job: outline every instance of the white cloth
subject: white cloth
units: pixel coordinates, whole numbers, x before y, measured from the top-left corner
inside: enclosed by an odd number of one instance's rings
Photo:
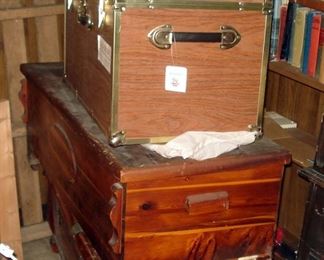
[[[256,132],[243,131],[229,132],[212,132],[194,131],[190,131],[178,136],[165,144],[148,144],[142,145],[148,149],[149,149],[158,153],[164,157],[169,158],[180,156],[185,159],[189,158],[197,160],[203,160],[219,156],[221,154],[235,149],[241,145],[245,145],[255,142]]]

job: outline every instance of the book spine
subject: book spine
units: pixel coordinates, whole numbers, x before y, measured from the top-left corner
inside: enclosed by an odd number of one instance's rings
[[[294,42],[296,27],[296,13],[297,15],[298,4],[294,3],[293,6],[292,17],[291,32],[289,44],[288,55],[287,59],[290,64],[292,63],[293,56],[293,52],[294,46],[295,40]]]
[[[316,13],[313,17],[312,22],[311,32],[310,45],[309,53],[308,68],[307,72],[309,76],[315,76],[317,60],[318,51],[320,35],[321,19],[321,15],[320,13]]]
[[[316,75],[319,81],[319,82],[324,83],[324,14],[322,14],[321,25],[320,36],[318,53],[317,68],[317,70]]]
[[[279,26],[280,12],[281,0],[274,0],[274,8],[272,22],[271,40],[270,51],[270,59],[273,60],[277,57],[276,56],[278,46],[279,30]]]
[[[287,10],[287,5],[282,5],[280,9],[280,17],[279,30],[278,43],[276,56],[276,60],[280,60],[280,56],[282,48],[283,41],[285,29],[286,24]]]
[[[313,12],[309,12],[306,17],[305,33],[304,42],[303,47],[304,45],[303,53],[302,70],[303,73],[307,73],[308,67],[308,61],[310,44],[311,30],[312,22]]]
[[[306,16],[310,9],[305,7],[301,7],[297,9],[295,23],[295,31],[293,41],[293,47],[291,52],[292,58],[291,65],[296,66],[294,67],[300,68],[301,66],[303,48],[304,40],[305,28]]]
[[[287,13],[285,30],[283,40],[282,48],[280,58],[284,60],[288,60],[290,43],[290,39],[292,27],[294,17],[294,7],[295,3],[291,2],[288,3]]]

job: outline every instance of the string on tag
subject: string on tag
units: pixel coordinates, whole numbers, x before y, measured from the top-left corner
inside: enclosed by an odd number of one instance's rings
[[[175,65],[175,58],[177,53],[176,52],[176,39],[172,34],[172,38],[171,51],[170,49],[171,53],[172,65]]]

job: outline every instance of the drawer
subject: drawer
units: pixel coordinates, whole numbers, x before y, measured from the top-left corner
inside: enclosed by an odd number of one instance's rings
[[[101,258],[96,251],[92,245],[90,241],[75,218],[67,208],[67,206],[60,199],[60,195],[54,191],[53,187],[51,187],[51,197],[50,201],[51,201],[50,209],[52,210],[51,215],[53,219],[53,225],[55,241],[59,249],[60,254],[64,256],[63,259],[75,260],[80,259],[85,259],[100,260]]]
[[[126,218],[126,232],[155,232],[181,230],[185,230],[199,228],[217,227],[227,225],[236,225],[267,222],[275,222],[280,186],[280,178],[269,179],[236,181],[232,180],[228,182],[224,181],[200,184],[146,188],[140,189],[131,189],[127,190],[126,201],[126,210],[125,214]]]
[[[272,246],[273,223],[265,223],[256,225],[243,225],[232,227],[201,229],[186,231],[151,233],[138,233],[126,234],[125,241],[125,249],[124,260],[131,260],[135,259],[148,260],[155,259],[164,260],[176,260],[180,259],[193,260],[202,259],[200,260],[222,259],[220,260],[231,259],[246,256],[261,256],[258,259],[270,259],[271,248]],[[255,257],[250,259],[256,259]]]

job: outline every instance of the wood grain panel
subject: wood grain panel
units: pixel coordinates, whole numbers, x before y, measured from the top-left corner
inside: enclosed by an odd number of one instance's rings
[[[20,74],[18,69],[21,63],[26,63],[27,59],[23,21],[21,20],[10,20],[2,22],[3,35],[4,47],[6,63],[6,73],[8,81],[9,96],[11,103],[11,108],[13,127],[14,127],[21,122],[21,117],[23,113],[23,108],[18,98],[18,93],[20,89],[20,82],[23,76]]]
[[[113,229],[108,216],[111,206],[107,203],[112,195],[112,191],[108,188],[112,183],[108,183],[114,178],[113,174],[109,174],[108,163],[100,164],[101,159],[88,150],[89,146],[85,145],[87,142],[78,140],[81,136],[71,129],[57,110],[53,108],[45,96],[30,85],[32,95],[28,98],[30,108],[32,103],[35,109],[30,109],[30,124],[31,144],[42,165],[46,170],[46,174],[53,185],[58,189],[59,193],[72,211],[78,218],[82,222],[82,226],[96,244],[99,254],[103,256],[110,255],[104,241],[109,241],[112,235]],[[86,160],[89,156],[82,154],[85,152],[95,156]],[[48,111],[44,114],[38,111]],[[87,176],[87,171],[92,172]],[[77,142],[80,145],[74,146]],[[99,187],[96,186],[100,183]]]
[[[277,179],[281,176],[283,168],[281,164],[277,162],[269,162],[265,164],[259,164],[256,162],[231,169],[223,169],[227,167],[227,162],[220,166],[220,169],[211,169],[204,171],[201,166],[191,172],[185,169],[181,172],[173,172],[170,166],[158,170],[152,169],[130,172],[128,177],[123,177],[123,179],[127,184],[128,189],[132,190],[143,189],[151,189],[164,187],[190,185],[200,185],[206,183],[215,183],[234,182],[238,180],[243,182],[245,181],[256,180],[265,181],[269,179]],[[194,167],[187,164],[184,168],[189,168]],[[252,168],[246,168],[250,166]]]
[[[188,231],[152,233],[132,233],[126,234],[125,243],[126,249],[124,259],[141,259],[145,260],[154,259],[187,259],[192,260],[201,259],[205,260],[216,259],[228,259],[260,254],[261,255],[270,255],[272,243],[273,223],[263,223],[265,224],[240,226],[235,227],[231,226],[226,228],[202,229]],[[145,250],[145,254],[143,254],[144,247],[150,250]]]
[[[97,34],[100,34],[110,46],[113,46],[112,35],[112,24],[103,28],[90,30],[78,23],[77,18],[77,10],[74,8],[67,12],[66,43],[66,68],[67,80],[76,91],[76,93],[80,100],[92,116],[97,122],[106,135],[110,136],[111,131],[110,129],[111,115],[112,77],[98,61],[97,38]],[[88,10],[91,12],[93,21],[97,22],[97,8],[96,1],[89,2]]]
[[[11,124],[9,108],[9,101],[0,100],[0,144],[1,142],[0,151],[0,198],[1,202],[0,213],[0,242],[10,246],[15,252],[18,258],[23,260],[23,254],[22,249],[20,228],[18,203],[14,162],[13,144],[12,141]]]
[[[301,130],[306,132],[317,138],[319,133],[321,116],[324,112],[323,94],[323,84],[318,83],[316,80],[304,75],[288,65],[280,62],[270,65],[270,70],[268,74],[266,104],[266,108],[268,111],[273,110],[297,122],[297,127]]]
[[[297,172],[300,168],[296,164],[292,164],[292,166],[288,168],[284,176],[283,186],[283,190],[280,208],[280,212],[279,225],[290,232],[294,237],[299,238],[300,237],[302,228],[305,209],[305,203],[308,197],[309,183],[298,177]]]
[[[118,107],[118,128],[126,131],[128,137],[167,136],[177,135],[189,130],[209,130],[220,131],[245,130],[249,124],[256,124],[264,28],[264,16],[259,12],[218,11],[214,10],[146,9],[130,9],[122,14],[121,23],[120,48],[120,77]],[[195,32],[213,32],[218,31],[221,25],[231,25],[241,34],[242,38],[239,44],[230,50],[221,50],[216,43],[175,43],[170,50],[161,50],[152,45],[146,35],[155,27],[167,23],[174,27],[174,31]],[[187,93],[180,93],[165,91],[164,86],[165,69],[166,65],[185,66],[188,70]]]
[[[312,134],[310,135],[316,136],[317,125],[319,124],[318,117],[319,110],[321,109],[319,106],[320,92],[316,90],[309,88],[304,85],[296,83],[296,90],[295,105],[294,114],[292,118],[298,123],[298,127],[306,132]],[[322,111],[324,112],[324,107],[322,107]]]
[[[37,36],[37,41],[39,46],[38,51],[39,62],[63,61],[63,57],[60,57],[60,44],[58,34],[59,36],[58,29],[58,17],[53,15],[52,16],[38,17],[35,18],[35,22],[37,31],[36,38]],[[37,6],[44,5],[55,4],[55,0],[34,0],[34,5]]]
[[[29,165],[27,153],[27,142],[25,137],[20,137],[14,138],[15,157],[16,159],[15,164],[17,173],[18,183],[17,181],[18,186],[20,207],[21,207],[23,220],[23,225],[28,225],[40,223],[43,221],[43,216],[40,192],[39,177],[39,172],[31,169]]]
[[[267,111],[275,111],[277,110],[278,94],[279,89],[280,75],[271,71],[268,71],[267,83],[266,92],[266,96],[265,107]]]
[[[80,259],[88,259],[99,260],[101,259],[94,248],[79,224],[75,217],[70,211],[68,207],[62,200],[62,198],[58,192],[51,185],[51,193],[52,213],[54,218],[55,240],[61,250],[61,254],[67,259],[75,260]]]
[[[295,101],[296,95],[296,83],[284,77],[281,77],[279,82],[280,86],[278,90],[278,94],[276,94],[280,97],[278,98],[276,111],[280,114],[288,118],[292,118],[294,114],[295,105],[296,105]]]
[[[238,225],[243,224],[275,221],[280,185],[280,179],[271,179],[264,181],[251,180],[250,182],[230,182],[210,183],[202,185],[175,186],[166,188],[135,190],[128,190],[126,201],[126,227],[125,225],[126,232],[157,232],[193,229],[199,227],[210,227]],[[209,212],[194,215],[190,215],[186,210],[186,200],[188,196],[211,193],[217,192],[228,192],[228,203],[223,204],[223,207],[219,208],[215,200],[213,209]],[[144,221],[145,225],[141,225]]]

